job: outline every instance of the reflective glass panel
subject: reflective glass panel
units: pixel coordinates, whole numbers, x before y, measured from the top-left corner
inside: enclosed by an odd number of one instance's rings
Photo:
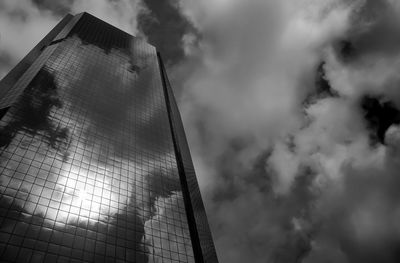
[[[71,262],[194,262],[186,215],[157,57],[155,48],[89,15],[84,15],[66,38],[56,43],[56,48],[44,65],[0,121],[0,257],[3,262]]]

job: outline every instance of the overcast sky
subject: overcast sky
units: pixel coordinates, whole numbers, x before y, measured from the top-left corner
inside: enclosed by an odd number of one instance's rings
[[[302,262],[307,263],[400,262],[400,180],[398,173],[400,166],[400,91],[400,0],[130,0],[0,0],[0,77],[4,76],[66,13],[88,12],[132,34],[145,38],[161,52],[179,103],[220,262]]]

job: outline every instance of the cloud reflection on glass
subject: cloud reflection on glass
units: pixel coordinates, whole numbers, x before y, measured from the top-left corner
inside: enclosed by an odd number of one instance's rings
[[[0,122],[1,143],[0,154],[0,170],[1,213],[5,215],[0,228],[0,235],[4,242],[12,237],[18,237],[23,246],[11,243],[3,246],[5,259],[19,260],[23,252],[32,260],[52,258],[72,258],[97,262],[112,258],[130,262],[194,262],[172,140],[155,49],[144,42],[134,39],[128,43],[128,49],[101,42],[95,30],[86,40],[76,33],[63,40],[34,79]]]

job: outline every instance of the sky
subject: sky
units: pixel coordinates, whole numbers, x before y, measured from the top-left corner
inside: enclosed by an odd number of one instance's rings
[[[75,14],[86,11],[114,25],[155,45],[161,53],[179,105],[220,262],[300,262],[305,263],[400,262],[400,196],[397,189],[400,183],[397,173],[400,167],[400,92],[397,87],[400,83],[400,0],[131,0],[1,0],[0,5],[0,77],[4,76],[67,12]]]

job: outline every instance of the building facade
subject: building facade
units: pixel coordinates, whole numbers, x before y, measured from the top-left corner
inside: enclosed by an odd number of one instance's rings
[[[160,56],[154,47],[86,13],[67,15],[0,83],[0,262],[218,262],[179,112]]]

